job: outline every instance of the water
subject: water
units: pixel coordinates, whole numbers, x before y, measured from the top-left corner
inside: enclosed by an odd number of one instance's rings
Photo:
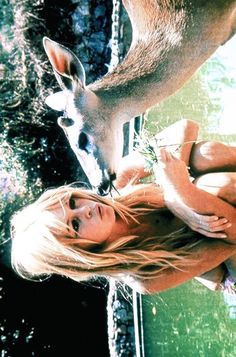
[[[146,357],[236,357],[236,297],[225,296],[220,292],[211,292],[197,281],[193,280],[178,287],[159,294],[142,297],[143,313],[144,349]],[[159,105],[152,108],[146,116],[146,127],[152,134],[182,118],[188,118],[199,122],[201,127],[198,140],[217,140],[236,145],[236,35],[227,44],[223,46],[210,58],[184,87],[174,95]]]

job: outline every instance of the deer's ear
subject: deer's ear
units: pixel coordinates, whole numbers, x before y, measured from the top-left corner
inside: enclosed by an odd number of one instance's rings
[[[65,92],[61,91],[54,93],[50,95],[45,99],[45,103],[51,108],[57,111],[64,111],[66,107],[67,99]]]
[[[73,90],[83,90],[85,87],[85,74],[84,67],[74,53],[67,48],[52,40],[46,37],[43,38],[43,43],[45,51],[54,70],[55,75],[59,84],[62,89]]]

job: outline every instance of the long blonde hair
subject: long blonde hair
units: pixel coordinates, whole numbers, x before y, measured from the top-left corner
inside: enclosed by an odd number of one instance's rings
[[[145,229],[139,229],[139,220],[144,217],[147,223],[149,215],[158,214],[159,211],[164,211],[162,194],[157,186],[152,184],[140,185],[126,193],[114,198],[108,197],[102,197],[88,190],[71,186],[64,186],[54,189],[49,189],[40,196],[38,200],[23,209],[14,215],[11,222],[12,242],[11,258],[13,267],[18,274],[25,278],[32,279],[53,274],[58,274],[79,281],[100,277],[110,277],[121,278],[128,275],[135,278],[146,279],[155,277],[164,269],[171,267],[182,269],[193,262],[191,255],[191,249],[197,242],[192,232],[185,227],[166,236],[150,235],[149,229],[150,225],[146,224]],[[62,206],[71,196],[100,202],[112,206],[118,216],[128,223],[136,222],[138,227],[135,232],[130,231],[130,235],[119,238],[109,243],[97,244],[90,244],[90,248],[82,249],[81,244],[81,239],[75,239],[73,234],[69,233],[66,224],[59,221],[52,209]],[[91,243],[92,237],[88,237]]]

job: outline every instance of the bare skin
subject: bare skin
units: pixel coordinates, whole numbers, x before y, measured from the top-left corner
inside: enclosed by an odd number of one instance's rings
[[[176,155],[188,164],[192,147],[197,139],[199,128],[198,124],[191,120],[184,119],[177,122],[166,128],[159,133],[155,135],[155,137],[159,145],[166,146],[174,144],[181,145]],[[124,187],[132,180],[132,184],[138,183],[140,179],[150,176],[152,173],[145,168],[146,164],[145,159],[143,155],[137,151],[133,151],[128,155],[122,158],[117,174],[117,178],[115,182],[115,185],[117,189]],[[196,159],[202,159],[197,156]],[[195,159],[193,156],[193,162]]]
[[[211,142],[203,141],[197,142],[199,127],[197,123],[191,120],[180,120],[162,131],[155,136],[160,144],[160,145],[177,144],[181,144],[185,143],[175,155],[191,167],[191,170],[197,178],[198,185],[208,186],[208,190],[214,194],[216,193],[225,199],[225,191],[220,195],[220,190],[216,187],[221,186],[225,189],[230,185],[235,184],[235,176],[230,174],[229,172],[236,172],[236,147],[226,145],[220,142]],[[149,176],[152,174],[145,167],[145,158],[138,151],[134,151],[122,158],[115,183],[116,188],[119,189],[125,186],[132,179],[136,184],[141,179]],[[227,177],[219,172],[228,172]],[[229,187],[232,195],[233,193],[233,186]],[[215,180],[215,178],[218,185],[212,185]],[[204,174],[204,179],[199,178]],[[210,173],[214,173],[213,177]]]
[[[223,171],[232,172],[236,172],[236,147],[232,146],[225,145],[224,143],[218,142],[213,142],[201,141],[195,145],[194,150],[192,150],[190,158],[189,163],[192,169],[198,177],[201,173],[202,174],[213,172],[225,172]],[[212,160],[213,156],[215,158]]]
[[[76,198],[71,197],[68,202],[67,202],[62,206],[53,210],[53,211],[57,218],[69,227],[71,232],[75,232],[75,238],[80,238],[93,237],[93,242],[98,242],[105,241],[110,236],[115,224],[116,219],[115,214],[113,208],[107,205],[90,200],[86,199]]]
[[[175,123],[156,135],[159,143],[163,146],[175,143],[181,145],[179,150],[175,153],[175,157],[180,159],[186,163],[186,165],[193,164],[195,168],[201,166],[206,172],[208,163],[212,171],[214,167],[219,168],[219,160],[216,156],[213,149],[205,156],[206,151],[199,150],[201,143],[196,143],[199,127],[197,123],[191,120],[184,119]],[[236,175],[230,172],[224,173],[220,173],[216,172],[203,175],[200,171],[199,176],[194,182],[199,188],[223,199],[233,205],[236,198],[235,188],[236,182]],[[139,151],[135,151],[123,158],[120,166],[115,184],[117,189],[121,188],[127,185],[130,181],[134,184],[139,182],[142,178],[150,176],[152,173],[145,168],[146,165],[144,156]],[[187,223],[192,229],[197,231],[202,228],[203,223],[205,223],[205,232],[200,232],[210,237],[224,238],[226,234],[220,233],[216,234],[217,225],[220,232],[221,224],[225,224],[228,220],[223,220],[219,221],[217,216],[211,215],[203,217],[189,211],[188,221]],[[228,151],[226,162],[227,167],[235,167],[236,147],[229,147],[224,144],[215,142],[213,145],[219,155],[223,144],[225,155]],[[204,146],[210,147],[211,142],[204,142]],[[226,167],[222,166],[220,171],[226,171]],[[212,229],[215,235],[211,235],[210,231]],[[217,144],[219,144],[219,148],[217,150]],[[156,176],[157,181],[158,183],[158,176]],[[202,161],[205,163],[203,167]]]
[[[197,186],[198,187],[230,203],[235,206],[236,204],[236,174],[231,172],[220,172],[216,173],[213,173],[205,174],[199,177],[194,181]]]
[[[158,178],[158,182],[161,183],[164,193],[164,197],[167,207],[171,206],[172,211],[174,210],[176,215],[182,219],[184,218],[181,210],[185,211],[186,207],[203,215],[213,215],[226,218],[230,223],[224,230],[228,237],[228,241],[232,243],[236,240],[236,225],[232,223],[236,222],[236,211],[235,207],[194,185],[194,183],[190,181],[186,165],[183,161],[176,158],[164,149],[160,149],[160,165],[158,165],[156,175]]]
[[[173,288],[186,282],[200,275],[217,267],[224,261],[228,259],[233,256],[232,250],[232,246],[220,241],[214,240],[215,241],[210,241],[206,244],[200,244],[194,249],[192,251],[197,262],[197,263],[192,266],[188,266],[185,271],[179,271],[171,268],[167,269],[159,276],[153,279],[142,281],[133,280],[125,281],[129,286],[137,291],[142,294],[151,294],[163,291],[169,289]],[[235,245],[233,248],[235,253]]]
[[[156,176],[163,189],[163,201],[170,210],[175,215],[174,219],[168,220],[164,222],[161,218],[157,224],[153,222],[153,229],[161,233],[167,233],[172,232],[174,228],[182,227],[184,222],[193,229],[210,237],[222,237],[222,231],[226,231],[229,239],[234,239],[235,225],[228,222],[229,219],[235,222],[236,213],[234,208],[226,202],[198,188],[189,179],[189,175],[184,161],[178,159],[163,149],[159,153],[159,163],[155,170]],[[168,269],[157,278],[151,280],[127,282],[130,286],[141,292],[151,293],[172,288],[194,277],[204,274],[201,279],[211,278],[211,280],[217,280],[217,283],[221,281],[225,271],[218,268],[222,262],[232,262],[236,253],[235,246],[230,245],[222,241],[213,240],[206,240],[192,250],[193,256],[197,263],[187,267],[185,271],[180,271],[173,269]],[[72,201],[65,204],[64,209],[60,208],[60,212],[55,212],[59,218],[72,227],[75,231],[78,230],[78,237],[86,235],[94,236],[94,241],[99,242],[109,239],[118,239],[121,234],[123,235],[129,232],[133,228],[115,219],[113,208],[109,208],[109,212],[106,212],[106,208],[102,204],[98,204],[90,200],[72,200]],[[100,222],[102,226],[98,233],[98,223]],[[202,202],[206,203],[202,208]]]
[[[236,222],[236,210],[228,203],[197,187],[190,181],[185,162],[174,156],[162,148],[157,154],[159,158],[159,163],[155,168],[155,175],[163,190],[163,206],[166,205],[174,215],[174,217],[167,217],[159,212],[160,218],[156,223],[157,214],[153,214],[153,225],[150,221],[150,234],[154,233],[167,234],[186,224],[192,229],[209,237],[225,238],[226,234],[232,242],[236,237],[236,226],[231,222]],[[54,212],[61,220],[74,230],[76,238],[91,237],[91,242],[101,243],[108,240],[114,240],[136,228],[133,224],[129,225],[117,218],[112,207],[86,199],[72,199]],[[224,242],[209,239],[192,249],[193,257],[197,262],[192,265],[188,266],[185,271],[179,271],[175,269],[168,269],[155,279],[140,282],[135,281],[133,287],[142,292],[154,292],[168,289],[180,284],[194,277],[204,274],[201,279],[211,278],[214,282],[220,282],[225,271],[218,268],[222,262],[234,263],[232,258],[236,254],[235,247]],[[188,143],[182,146],[178,155],[188,162],[198,128],[195,122],[189,121],[179,121],[174,127],[183,128],[182,132],[178,130],[180,140]],[[166,131],[171,132],[171,127]],[[192,140],[188,140],[190,135]]]
[[[150,280],[129,282],[130,286],[142,293],[153,293],[172,288],[185,282],[195,277],[206,273],[217,267],[222,263],[231,264],[231,268],[233,268],[236,251],[236,245],[234,244],[236,237],[236,209],[229,204],[218,198],[196,187],[189,179],[187,170],[184,162],[174,157],[164,150],[161,150],[160,164],[157,170],[158,174],[158,179],[161,181],[164,192],[164,198],[167,206],[172,212],[182,218],[186,219],[186,214],[191,210],[196,211],[201,214],[215,214],[221,217],[223,216],[232,223],[224,230],[227,234],[228,238],[224,240],[207,240],[203,242],[196,247],[192,249],[193,256],[196,260],[196,264],[186,267],[186,271],[180,271],[170,268],[166,270],[157,278]],[[216,274],[220,275],[220,271],[211,272],[215,276]]]
[[[236,158],[236,148],[227,146],[221,143],[202,142],[194,144],[197,138],[198,130],[198,124],[189,120],[182,120],[169,127],[162,132],[158,134],[158,139],[162,138],[162,144],[187,142],[187,144],[182,146],[178,156],[187,164],[190,162],[194,167],[195,175],[199,169],[199,174],[206,172],[208,164],[211,172],[220,167],[220,171],[225,171],[230,168],[235,172]],[[215,173],[217,172],[201,176],[194,181],[197,187],[217,196],[232,204],[235,204],[235,189],[236,175],[233,173]],[[218,219],[218,216],[205,216],[204,228],[203,221],[198,223],[202,216],[198,216],[197,212],[190,209],[184,204],[175,204],[180,213],[184,208],[185,221],[192,229],[199,232],[199,229],[203,229],[201,233],[210,237],[226,238],[225,232],[216,233],[218,229],[224,231],[225,227],[231,227],[231,223],[225,218]],[[129,160],[129,156],[124,158],[121,164],[117,181],[117,187],[122,187],[135,175],[134,182],[138,182],[141,178],[149,176],[150,172],[145,171],[145,161],[141,154],[134,151],[131,155],[132,160]],[[215,267],[211,266],[212,259],[208,259],[210,269],[206,270],[202,276],[195,278],[212,290],[217,290],[225,275],[225,269],[221,264]],[[162,290],[161,282],[159,279],[158,282],[141,284],[136,282],[131,283],[137,289],[141,289],[143,293],[146,287],[149,292],[153,292]],[[229,254],[232,248],[224,247],[222,251],[211,242],[212,253],[215,249],[215,254],[220,254],[217,258],[221,259],[227,250]],[[233,273],[233,268],[236,268],[233,257],[226,260],[228,270]],[[196,269],[192,277],[202,275],[200,270]],[[208,246],[200,248],[207,251],[208,251]],[[200,265],[205,268],[205,263]],[[184,275],[188,280],[188,274]],[[219,159],[214,150],[218,153]],[[215,233],[206,233],[210,231]],[[220,217],[224,216],[223,212]],[[159,178],[157,174],[158,182]]]
[[[69,227],[68,230],[74,234],[74,238],[78,239],[86,239],[87,243],[79,243],[84,247],[91,243],[102,243],[115,240],[129,232],[132,227],[132,224],[128,225],[120,218],[116,214],[112,207],[102,203],[93,201],[93,200],[71,197],[69,200],[64,202],[63,206],[50,210],[56,215],[59,220]]]

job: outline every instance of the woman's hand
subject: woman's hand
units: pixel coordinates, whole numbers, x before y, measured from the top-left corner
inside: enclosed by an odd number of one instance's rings
[[[183,161],[178,159],[165,149],[161,149],[157,152],[158,162],[154,171],[162,188],[166,205],[170,210],[193,230],[208,237],[219,238],[226,238],[227,236],[224,231],[231,226],[227,219],[207,212],[207,214],[201,214],[192,206],[186,204],[185,198],[191,195],[191,199],[199,205],[198,191],[192,189],[194,186],[190,179],[186,165]],[[205,205],[203,201],[201,205]]]
[[[174,214],[179,216],[178,217],[188,226],[194,231],[195,231],[207,237],[216,238],[227,238],[227,236],[224,231],[231,225],[226,218],[220,218],[214,215],[210,216],[206,215],[201,215],[191,210],[187,207],[186,210],[182,209],[182,210],[179,208],[178,212]]]
[[[187,190],[192,184],[190,180],[189,174],[185,162],[179,159],[174,156],[170,152],[163,148],[160,149],[156,149],[156,155],[158,160],[156,165],[154,165],[154,173],[159,185],[163,188],[164,194],[166,197],[170,194],[173,195],[173,190],[177,197],[183,190]]]
[[[117,177],[114,183],[116,188],[119,189],[123,188],[130,183],[134,185],[140,182],[140,179],[151,175],[151,172],[148,172],[145,167],[146,166],[145,159],[139,152],[135,151],[133,151],[128,155],[122,158],[122,159],[119,166],[117,174]]]

